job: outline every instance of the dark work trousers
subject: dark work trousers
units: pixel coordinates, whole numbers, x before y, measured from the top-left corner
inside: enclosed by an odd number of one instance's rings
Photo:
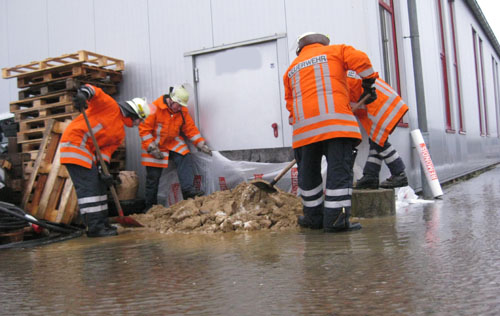
[[[387,140],[383,147],[369,139],[369,155],[364,167],[363,174],[368,175],[374,176],[378,178],[381,168],[382,162],[385,162],[388,167],[390,171],[391,175],[397,175],[405,170],[405,166],[403,161],[397,152],[391,144]]]
[[[193,187],[194,180],[193,165],[191,153],[184,155],[171,151],[169,153],[169,163],[174,161],[182,192],[190,192],[194,190],[194,185]],[[158,192],[158,188],[163,168],[146,166],[146,171],[147,172],[146,179],[145,197],[146,199],[146,211],[152,206],[158,204],[157,198]]]
[[[324,228],[335,228],[342,229],[350,215],[352,190],[354,149],[357,140],[349,138],[335,138],[299,147],[294,150],[295,157],[298,165],[298,183],[303,204],[303,208],[304,216],[309,217],[312,222],[317,222],[322,219]],[[321,170],[321,164],[322,156],[326,156],[327,166],[326,187],[325,196],[323,198],[323,190]]]
[[[104,225],[108,225],[108,204],[107,187],[100,179],[97,166],[93,162],[91,169],[86,168],[75,164],[65,164],[75,188],[78,200],[78,204],[80,213],[84,219],[87,226],[89,226],[87,215],[91,214],[93,218],[99,218],[98,222]]]

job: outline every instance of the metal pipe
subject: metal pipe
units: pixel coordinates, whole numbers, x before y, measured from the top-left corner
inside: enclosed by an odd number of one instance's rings
[[[417,109],[417,122],[412,122],[410,122],[410,127],[420,129],[421,133],[430,152],[429,136],[426,109],[424,85],[421,54],[419,39],[418,20],[417,13],[416,0],[407,0],[409,21],[411,45],[412,49],[413,71],[414,75]],[[425,198],[432,198],[433,196],[429,185],[426,180],[425,173],[421,164],[419,164],[421,169],[421,181],[423,194]],[[415,127],[415,123],[418,125]]]

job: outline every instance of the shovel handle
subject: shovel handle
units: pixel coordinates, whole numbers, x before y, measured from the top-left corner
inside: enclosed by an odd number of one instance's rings
[[[285,174],[296,164],[296,160],[294,159],[274,178],[270,184],[270,186],[274,186],[283,176]]]
[[[84,110],[80,113],[82,113],[85,120],[95,148],[97,158],[98,158],[101,167],[104,174],[104,175],[109,176],[109,171],[106,164],[103,159],[101,153],[101,152],[96,139],[85,110]],[[112,194],[113,199],[119,215],[120,217],[124,217],[124,214],[116,191],[114,185],[111,185],[110,190]]]
[[[357,103],[351,107],[353,113],[355,111],[360,107],[364,105],[366,101],[369,97],[370,95],[366,94],[368,95],[366,95]]]

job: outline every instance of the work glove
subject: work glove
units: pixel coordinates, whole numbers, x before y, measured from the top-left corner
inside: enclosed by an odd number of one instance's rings
[[[199,150],[204,153],[208,155],[212,156],[212,152],[208,146],[208,145],[205,144],[205,142],[200,142],[197,147],[198,147]]]
[[[375,85],[376,78],[372,78],[368,79],[363,79],[362,82],[363,92],[358,101],[358,102],[362,100],[366,95],[369,95],[368,99],[363,103],[365,104],[369,104],[373,102],[377,99],[377,95]]]
[[[147,149],[147,152],[157,159],[163,159],[164,157],[163,153],[160,151],[156,143],[154,141],[150,143]]]
[[[106,175],[102,169],[102,168],[99,164],[98,169],[100,179],[108,188],[112,186],[113,186],[114,182],[113,176],[109,174]]]
[[[77,109],[77,110],[81,112],[85,110],[88,106],[86,101],[87,101],[86,95],[80,90],[77,90],[77,92],[75,96],[73,97],[73,101],[74,105]]]

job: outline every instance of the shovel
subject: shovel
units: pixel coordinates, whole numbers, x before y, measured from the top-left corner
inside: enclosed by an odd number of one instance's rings
[[[263,180],[258,180],[251,183],[260,189],[268,193],[273,193],[277,191],[277,190],[274,186],[283,176],[285,174],[296,164],[296,160],[295,159],[289,163],[273,180],[269,183]]]
[[[113,198],[116,207],[119,215],[116,219],[116,221],[125,227],[141,227],[144,226],[132,218],[124,216],[123,210],[119,201],[119,199],[114,186],[112,185],[110,188]],[[82,113],[87,125],[90,134],[95,148],[96,154],[98,159],[104,175],[109,176],[109,171],[105,162],[102,157],[98,144],[85,111],[83,109]]]

